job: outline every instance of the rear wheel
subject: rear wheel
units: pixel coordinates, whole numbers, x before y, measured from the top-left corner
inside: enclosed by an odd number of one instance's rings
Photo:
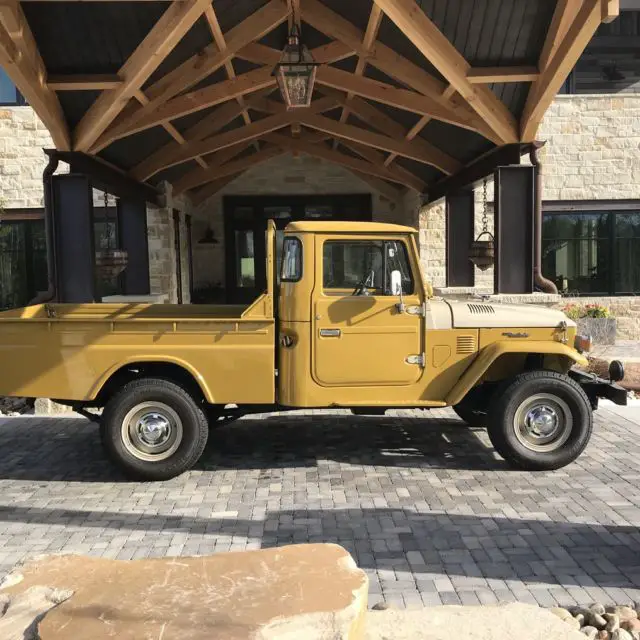
[[[166,380],[149,378],[131,382],[124,386],[106,405],[102,417],[100,431],[103,444],[108,455],[131,477],[142,480],[164,480],[172,478],[191,468],[199,458],[206,444],[208,433],[207,420],[200,406],[190,394],[174,383]]]
[[[575,460],[582,452],[588,443],[592,432],[592,412],[588,398],[580,386],[567,376],[552,371],[536,371],[519,375],[496,396],[488,415],[488,434],[497,452],[513,466],[524,470],[550,470],[562,467]]]

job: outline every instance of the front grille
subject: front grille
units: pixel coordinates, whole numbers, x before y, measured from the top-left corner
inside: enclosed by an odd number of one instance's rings
[[[475,337],[472,335],[461,335],[457,337],[457,354],[465,354],[474,353],[476,349],[475,341]]]
[[[467,304],[470,314],[494,314],[495,310],[493,306],[485,304],[469,303]]]

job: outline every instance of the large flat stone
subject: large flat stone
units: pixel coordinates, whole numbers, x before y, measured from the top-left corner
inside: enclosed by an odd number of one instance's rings
[[[366,628],[366,640],[567,640],[584,640],[585,636],[547,610],[523,603],[513,603],[499,606],[443,606],[414,610],[400,611],[392,610],[368,612]]]
[[[38,629],[41,640],[99,640],[103,639],[134,640],[154,639],[171,640],[295,640],[359,640],[363,638],[367,601],[368,579],[343,548],[332,544],[311,544],[199,557],[119,561],[77,556],[48,557],[15,570],[2,592],[13,600],[35,586],[74,591],[71,597],[46,613]]]

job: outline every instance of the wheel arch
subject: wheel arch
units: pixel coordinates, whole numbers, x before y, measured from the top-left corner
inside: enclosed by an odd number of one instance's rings
[[[102,375],[91,390],[90,399],[91,403],[97,406],[103,406],[115,392],[130,381],[150,377],[166,379],[183,386],[191,391],[195,396],[203,399],[210,403],[215,403],[212,393],[202,375],[188,363],[178,358],[150,356],[132,358],[114,365]]]
[[[524,363],[527,357],[536,356],[542,357],[544,367],[558,372],[565,373],[575,364],[587,365],[587,359],[575,350],[560,342],[529,341],[515,342],[500,341],[488,345],[481,350],[477,357],[452,388],[446,398],[447,405],[453,405],[458,404],[472,388],[484,380],[490,378],[501,370],[509,372],[520,364],[520,369],[514,372],[519,373],[525,370]]]

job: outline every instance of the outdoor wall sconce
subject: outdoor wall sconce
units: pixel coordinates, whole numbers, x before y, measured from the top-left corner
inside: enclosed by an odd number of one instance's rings
[[[316,63],[308,49],[301,41],[298,27],[294,24],[289,34],[287,43],[282,52],[280,60],[274,70],[280,92],[288,109],[306,107],[310,107],[314,87],[318,63]]]
[[[214,233],[213,229],[209,226],[208,226],[202,238],[197,242],[200,244],[218,244],[219,242]]]
[[[495,256],[494,237],[488,230],[488,218],[486,209],[487,203],[487,179],[485,178],[483,185],[483,201],[482,218],[483,230],[471,245],[469,256],[471,262],[482,271],[489,269],[494,263]],[[488,239],[482,240],[482,236],[487,236]]]

